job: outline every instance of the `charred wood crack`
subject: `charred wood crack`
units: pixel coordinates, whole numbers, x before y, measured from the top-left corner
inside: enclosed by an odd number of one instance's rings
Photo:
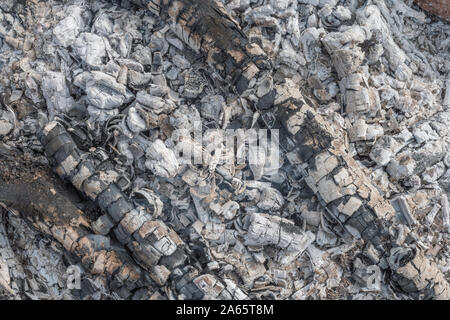
[[[99,235],[106,235],[111,233],[125,246],[131,251],[134,258],[142,267],[148,271],[150,276],[158,285],[162,286],[173,280],[172,288],[187,299],[202,299],[207,291],[213,290],[214,294],[213,298],[232,299],[243,299],[247,296],[229,279],[225,284],[211,274],[203,274],[194,266],[189,263],[190,252],[176,232],[165,224],[162,220],[155,218],[142,207],[137,207],[130,198],[123,193],[117,181],[118,174],[102,171],[99,161],[87,153],[80,151],[61,123],[54,121],[48,123],[42,133],[41,139],[47,156],[54,159],[56,165],[55,170],[60,177],[69,181],[88,198],[96,202],[105,214],[91,224],[93,228]]]
[[[299,163],[305,180],[307,184],[318,198],[328,214],[334,219],[340,222],[349,233],[364,240],[368,246],[372,246],[375,253],[373,262],[378,265],[381,269],[390,271],[394,282],[407,293],[416,298],[420,296],[439,299],[450,299],[450,285],[439,268],[433,261],[426,258],[422,249],[413,243],[409,245],[400,245],[396,243],[396,239],[389,231],[389,226],[398,224],[394,209],[389,201],[384,199],[357,162],[348,153],[346,143],[347,139],[345,133],[340,129],[328,123],[312,108],[303,101],[296,103],[290,103],[280,106],[285,114],[284,125],[296,143],[296,152],[304,163]],[[307,164],[305,171],[303,164]],[[342,229],[336,231],[342,233]]]
[[[74,253],[92,273],[105,273],[114,283],[131,290],[156,283],[169,298],[199,299],[203,298],[244,299],[248,296],[230,279],[221,279],[200,269],[192,251],[176,232],[166,224],[150,206],[144,208],[125,193],[117,171],[106,169],[115,167],[109,160],[100,159],[92,152],[81,151],[62,123],[50,121],[39,135],[47,156],[55,166],[55,172],[101,208],[104,214],[94,222],[87,221],[81,212],[63,194],[63,190],[44,174],[29,182],[5,183],[0,186],[0,201],[15,209],[38,230],[56,239],[70,252]],[[335,221],[335,232],[347,239],[352,238],[363,239],[372,262],[377,265],[390,277],[393,285],[414,298],[450,299],[450,286],[444,275],[433,261],[427,258],[412,234],[408,241],[399,241],[390,228],[398,224],[394,207],[378,190],[365,171],[349,152],[347,137],[343,129],[326,121],[315,108],[310,107],[299,92],[283,91],[280,85],[262,97],[258,97],[266,107],[275,109],[294,144],[298,162],[292,162],[331,220]],[[205,60],[242,97],[274,71],[272,61],[257,44],[252,43],[218,0],[133,0],[136,4],[149,10],[169,24],[173,32],[194,51],[201,53]],[[365,42],[371,37],[365,33],[361,39],[348,39],[341,33],[330,33],[321,40],[330,55],[344,90],[346,111],[353,123],[352,117],[377,108],[379,103],[373,89],[366,84],[360,61],[348,61],[348,69],[343,62],[350,52],[355,52],[355,47],[348,46],[342,51],[342,44],[347,41],[353,45],[359,41]],[[315,238],[281,218],[263,214],[250,214],[250,228],[238,232],[247,234],[245,245],[251,246],[261,242],[281,248],[277,258],[288,263],[299,256],[284,255],[293,243],[301,254]],[[161,74],[162,66],[161,53],[155,52],[151,72]],[[115,238],[130,252],[130,256],[109,243]],[[120,86],[124,97],[128,98],[125,86]],[[151,284],[145,279],[147,275],[152,279]]]
[[[148,9],[156,15],[168,21],[173,31],[192,49],[203,54],[208,64],[212,66],[226,81],[230,81],[238,93],[242,93],[252,85],[256,79],[263,78],[272,67],[272,63],[263,50],[256,43],[251,43],[246,35],[228,13],[220,1],[214,0],[201,0],[197,1],[179,0],[137,0],[136,3]]]

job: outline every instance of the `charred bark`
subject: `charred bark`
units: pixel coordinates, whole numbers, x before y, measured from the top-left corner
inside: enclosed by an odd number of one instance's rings
[[[54,177],[44,168],[34,168],[29,171],[25,169],[17,176],[13,178],[8,174],[11,164],[10,160],[4,159],[0,162],[4,170],[1,177],[0,192],[0,201],[4,208],[11,209],[27,222],[36,230],[55,239],[69,252],[78,258],[83,265],[92,275],[105,277],[107,289],[116,289],[120,291],[122,287],[129,292],[145,285],[151,288],[151,283],[145,280],[141,269],[123,250],[119,250],[109,238],[93,233],[89,221],[84,214],[73,202],[73,197],[61,180]],[[20,158],[14,160],[16,166]],[[26,166],[22,161],[21,165]]]
[[[216,0],[201,0],[197,1],[177,0],[136,0],[134,2],[148,9],[156,15],[169,22],[172,29],[191,49],[204,55],[208,64],[214,67],[217,72],[228,82],[230,81],[239,94],[243,93],[249,86],[254,85],[255,80],[263,77],[264,73],[270,70],[272,65],[270,60],[258,44],[250,42],[247,36],[229,14],[220,1]]]
[[[415,298],[432,298],[445,300],[450,298],[450,285],[437,265],[432,260],[428,259],[414,241],[407,243],[399,243],[394,235],[389,232],[389,227],[401,223],[397,218],[396,212],[390,202],[381,196],[362,168],[348,153],[348,140],[344,132],[334,124],[328,122],[300,98],[296,103],[286,103],[280,107],[285,116],[283,122],[296,144],[295,150],[302,162],[297,163],[307,184],[317,197],[329,216],[337,222],[336,232],[342,234],[344,230],[353,237],[362,238],[367,244],[366,249],[371,250],[370,256],[374,264],[391,273],[394,284],[410,295]]]
[[[97,235],[96,237],[102,237],[109,240],[105,235],[110,234],[131,251],[134,258],[144,269],[148,271],[151,278],[161,287],[169,284],[176,294],[187,299],[200,299],[205,297],[229,299],[243,299],[247,296],[230,280],[224,284],[212,275],[208,274],[201,274],[201,270],[195,267],[195,261],[190,261],[191,252],[175,231],[167,226],[163,221],[152,216],[150,206],[146,208],[136,206],[132,199],[122,192],[118,179],[118,174],[113,171],[105,171],[101,168],[108,167],[107,160],[102,162],[93,156],[80,150],[65,129],[60,123],[54,121],[47,124],[42,133],[41,139],[47,156],[55,162],[56,166],[55,170],[61,178],[67,179],[82,193],[91,200],[96,202],[105,214],[91,224]]]

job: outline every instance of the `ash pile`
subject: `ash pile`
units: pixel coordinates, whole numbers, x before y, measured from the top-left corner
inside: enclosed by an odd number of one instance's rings
[[[412,0],[232,0],[184,1],[159,1],[5,0],[0,3],[0,162],[0,210],[0,299],[450,299],[450,206],[450,131],[450,23],[424,12]],[[21,185],[17,177],[35,168],[40,172]],[[80,277],[77,289],[68,285],[75,274]],[[37,190],[54,202],[30,195]]]

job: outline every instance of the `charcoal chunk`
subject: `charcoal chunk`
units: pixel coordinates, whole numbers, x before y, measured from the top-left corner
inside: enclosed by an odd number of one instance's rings
[[[125,198],[121,197],[120,199],[113,203],[108,206],[107,210],[108,214],[112,217],[114,221],[118,222],[129,212],[134,209],[134,206],[128,201]]]

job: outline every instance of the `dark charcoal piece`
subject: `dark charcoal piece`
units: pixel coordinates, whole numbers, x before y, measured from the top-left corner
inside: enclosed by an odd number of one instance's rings
[[[276,93],[275,89],[271,91],[262,97],[258,101],[257,106],[259,109],[266,110],[272,108],[274,104]]]
[[[102,210],[106,211],[109,206],[114,202],[125,196],[123,194],[116,184],[111,184],[108,188],[97,197],[97,202]]]
[[[177,248],[177,250],[171,255],[162,257],[160,261],[160,264],[165,266],[170,270],[172,270],[178,267],[183,265],[186,261],[187,260],[187,256],[183,249]]]
[[[41,139],[41,141],[44,146],[48,144],[51,140],[58,136],[64,134],[62,133],[66,133],[66,131],[65,129],[61,124],[57,123],[47,134],[42,136]]]
[[[58,165],[59,164],[63,162],[68,156],[72,154],[76,154],[78,155],[77,159],[79,159],[79,153],[77,149],[76,150],[76,145],[73,143],[69,143],[64,145],[53,155],[53,157]]]
[[[122,197],[117,201],[111,204],[107,209],[108,214],[117,222],[120,222],[124,215],[134,209],[134,206],[124,198]]]
[[[144,265],[148,267],[148,266],[152,266],[157,265],[161,257],[161,253],[156,250],[155,248],[150,245],[143,245],[135,241],[131,243],[128,246],[133,253],[133,256]],[[131,239],[126,238],[126,242],[127,241],[131,242]],[[126,233],[122,228],[120,232]]]
[[[74,146],[74,143],[69,134],[65,133],[64,133],[60,135],[59,135],[52,139],[49,143],[45,145],[45,152],[48,157],[53,157],[56,152],[65,145],[70,145]],[[73,146],[72,149],[73,151]]]
[[[109,186],[96,175],[93,175],[87,179],[83,182],[82,189],[82,190],[90,199],[94,201],[97,199],[98,195],[107,189],[108,187]]]
[[[107,214],[104,214],[94,222],[92,224],[93,230],[98,234],[103,235],[107,235],[114,226],[114,222],[111,219]]]
[[[203,298],[204,297],[204,293],[200,291],[198,287],[192,282],[188,282],[182,289],[181,287],[180,293],[186,295],[187,299],[192,300],[199,300]]]
[[[59,176],[65,179],[74,175],[81,160],[81,154],[78,149],[75,149],[70,153],[62,160],[61,161],[57,160],[58,165],[55,167],[55,171],[57,172]],[[58,151],[55,156],[55,158],[62,158],[66,153],[66,152],[63,147],[63,150]]]
[[[132,241],[130,240],[132,240],[130,236],[123,228],[120,224],[114,229],[114,234],[119,242],[125,245],[126,245]]]
[[[248,88],[249,84],[249,80],[247,79],[243,76],[242,76],[236,81],[235,86],[238,94],[241,94]]]
[[[95,165],[93,160],[88,158],[80,162],[80,163],[73,174],[69,178],[73,185],[80,191],[81,191],[82,184],[84,181],[86,179],[95,173]],[[80,176],[81,172],[85,173],[83,172],[87,171],[90,173],[86,176],[82,177]]]

